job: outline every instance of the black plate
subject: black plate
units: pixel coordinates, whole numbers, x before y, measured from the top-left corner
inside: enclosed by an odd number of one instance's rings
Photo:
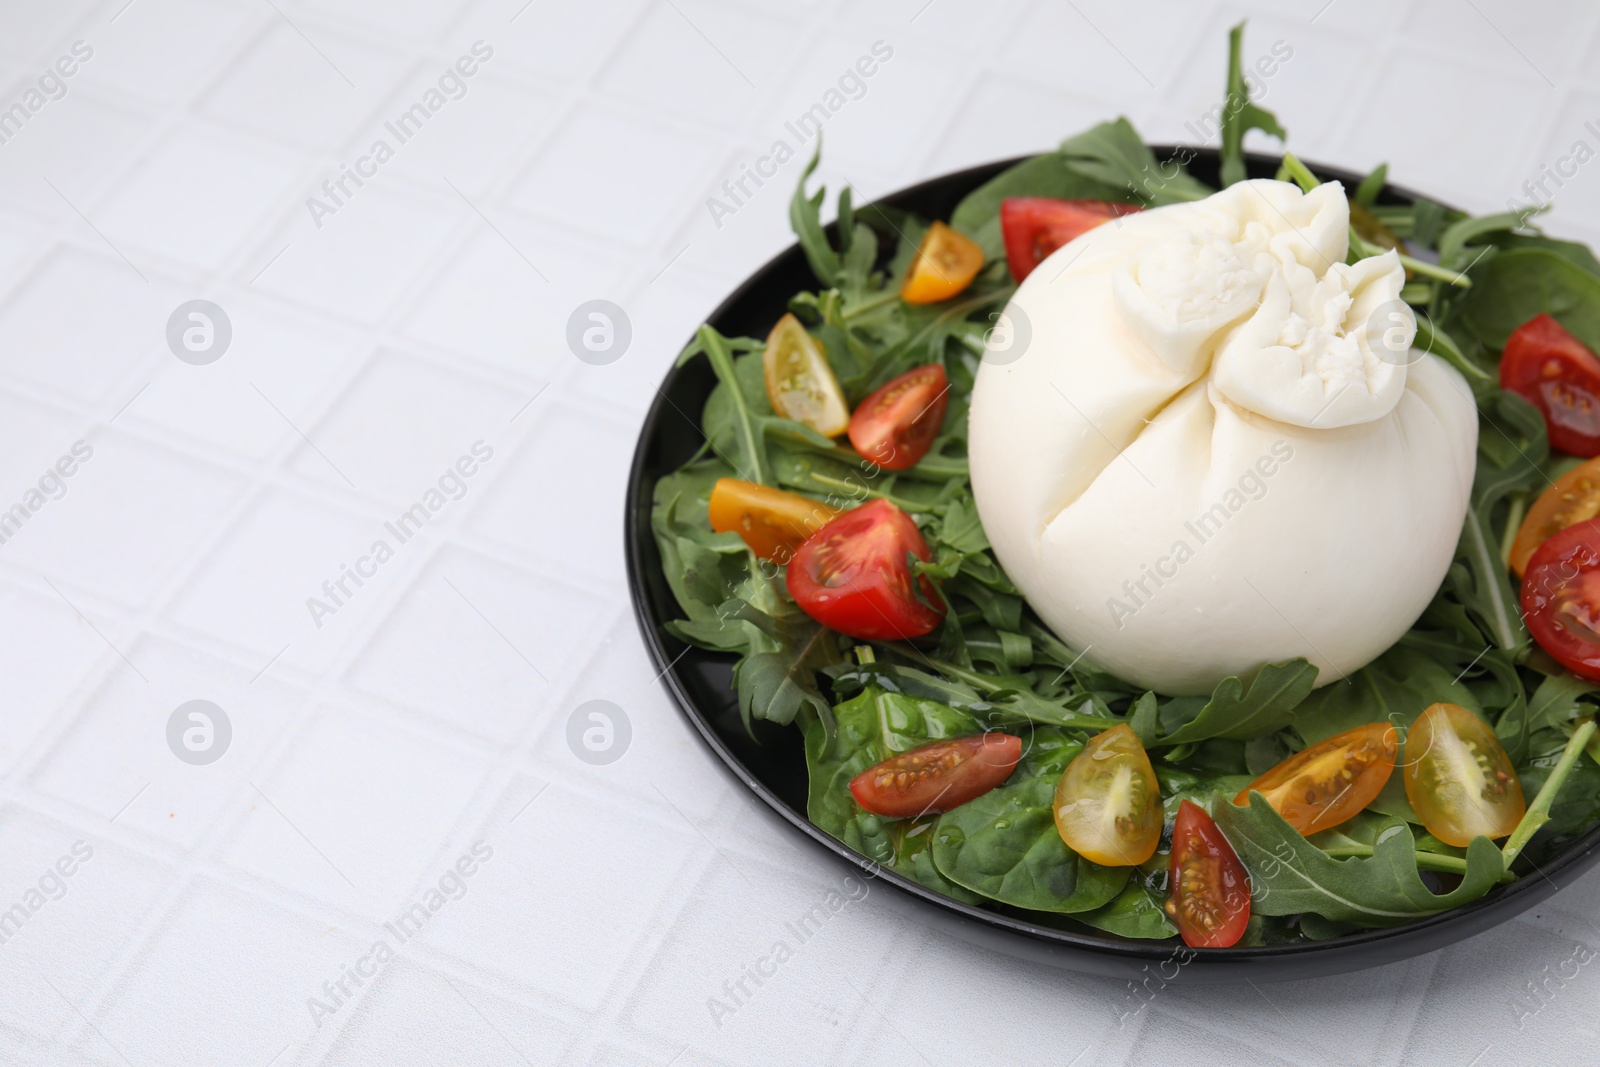
[[[649,522],[654,482],[685,463],[703,443],[698,419],[715,380],[707,360],[701,359],[669,372],[644,422],[633,461],[627,493],[625,537],[631,595],[643,637],[662,680],[689,724],[730,771],[782,819],[827,852],[897,888],[919,915],[961,937],[1002,952],[1086,972],[1133,978],[1172,956],[1177,942],[1134,941],[1088,928],[1061,930],[1013,915],[960,903],[876,866],[809,822],[805,810],[806,776],[800,730],[758,722],[754,739],[743,729],[731,683],[732,657],[683,645],[662,626],[680,613],[663,576]],[[1543,876],[1526,877],[1459,908],[1395,928],[1367,931],[1325,942],[1201,951],[1185,970],[1212,978],[1299,979],[1377,966],[1432,951],[1484,931],[1536,905],[1600,860],[1599,826],[1541,861]],[[707,320],[726,336],[765,336],[793,293],[817,286],[798,244],[775,257],[740,286]],[[966,194],[1021,159],[984,165],[933,179],[883,198],[882,202],[930,218],[946,218]],[[1200,179],[1216,183],[1218,160],[1213,150],[1190,150],[1196,155],[1189,169]],[[1274,157],[1251,155],[1251,177],[1272,177],[1280,161]],[[1354,186],[1361,177],[1335,168],[1313,166],[1318,175]],[[1390,185],[1382,202],[1409,203],[1416,195]],[[1177,149],[1156,147],[1159,158],[1168,159]]]

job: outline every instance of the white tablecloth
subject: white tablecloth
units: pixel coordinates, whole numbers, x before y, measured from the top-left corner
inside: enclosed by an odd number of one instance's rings
[[[1577,141],[1600,146],[1595,7],[1572,0],[1306,0],[1242,3],[1086,0],[9,0],[0,7],[0,456],[0,896],[0,1062],[92,1065],[1049,1063],[1574,1064],[1596,1062],[1596,876],[1522,919],[1437,955],[1327,981],[1158,992],[1014,961],[935,933],[876,888],[863,897],[734,786],[693,739],[653,677],[627,604],[619,535],[625,467],[653,388],[694,326],[744,275],[789,242],[785,206],[804,159],[762,162],[823,106],[827,150],[821,177],[870,196],[964,165],[1033,150],[1122,112],[1152,139],[1191,141],[1220,92],[1226,27],[1249,14],[1248,59],[1282,41],[1293,53],[1264,83],[1303,157],[1364,169],[1388,159],[1395,179],[1478,211],[1498,210],[1551,167],[1555,230],[1600,237],[1600,168],[1561,166]],[[613,363],[581,362],[566,341],[573,310],[599,298],[625,309],[632,341]],[[609,764],[583,746],[589,711],[612,704]],[[803,941],[789,931],[831,889],[846,902]],[[763,963],[781,939],[793,958]]]

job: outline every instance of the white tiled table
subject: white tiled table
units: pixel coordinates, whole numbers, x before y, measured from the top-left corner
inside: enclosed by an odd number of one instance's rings
[[[0,511],[12,507],[80,439],[94,452],[0,552],[0,1062],[101,1065],[1046,1063],[1593,1064],[1600,978],[1569,961],[1600,946],[1600,878],[1587,878],[1532,914],[1441,954],[1330,981],[1165,991],[1143,1009],[1125,986],[991,955],[933,931],[880,890],[847,906],[730,1016],[707,1006],[840,879],[717,770],[656,687],[627,606],[619,531],[625,466],[653,388],[696,323],[738,280],[789,241],[785,211],[798,160],[717,225],[705,203],[880,40],[894,53],[828,123],[824,177],[870,196],[961,165],[1043,148],[1099,119],[1126,112],[1151,139],[1181,140],[1218,94],[1226,26],[1249,14],[1249,57],[1283,39],[1295,53],[1267,88],[1301,155],[1362,169],[1387,158],[1397,179],[1478,211],[1496,209],[1600,119],[1599,9],[1559,0],[1203,0],[884,0],[6,0],[0,7],[0,109],[9,108],[78,40],[94,53],[0,148]],[[306,606],[479,441],[493,453],[425,525],[316,625]],[[619,302],[632,320],[632,347],[608,367],[579,362],[564,343],[568,315],[595,297]],[[232,321],[232,347],[209,366],[180,363],[164,339],[172,310],[195,297],[215,301]],[[591,698],[624,708],[633,736],[620,761],[592,767],[568,748],[568,716]],[[168,716],[195,698],[224,708],[233,738],[218,762],[190,766],[167,748]],[[480,39],[494,52],[405,145],[384,131]],[[305,201],[383,138],[395,154],[318,225]],[[1600,168],[1559,191],[1555,230],[1600,238]]]

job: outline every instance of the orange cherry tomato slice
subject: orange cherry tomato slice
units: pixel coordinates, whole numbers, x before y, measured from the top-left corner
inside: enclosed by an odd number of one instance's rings
[[[1511,833],[1525,814],[1526,806],[1521,784],[1510,759],[1491,727],[1470,711],[1455,704],[1435,703],[1426,710],[1407,731],[1403,776],[1407,797],[1428,832],[1446,844],[1465,847],[1476,837],[1501,838]]]
[[[984,264],[983,251],[974,241],[942,222],[934,221],[924,236],[901,288],[901,299],[912,304],[929,304],[948,300],[967,288]]]
[[[1173,918],[1185,943],[1192,947],[1230,947],[1244,934],[1252,910],[1248,876],[1234,849],[1206,811],[1188,799],[1181,801],[1174,823],[1170,864],[1170,897],[1164,908]]]
[[[1512,568],[1519,577],[1525,573],[1529,561],[1538,547],[1555,534],[1568,527],[1600,516],[1600,457],[1585,463],[1562,475],[1537,498],[1520,527],[1511,550],[1510,561]]]
[[[765,385],[773,409],[780,416],[803,424],[825,436],[834,437],[844,432],[849,424],[850,412],[838,382],[822,348],[791,312],[780,318],[767,338],[763,359]]]
[[[1055,789],[1053,808],[1057,830],[1068,847],[1083,857],[1105,866],[1135,866],[1151,858],[1159,844],[1163,821],[1159,785],[1149,758],[1137,737],[1126,724],[1120,724],[1091,738],[1065,770]]]
[[[716,532],[737,532],[759,558],[786,563],[809,536],[837,516],[839,511],[825,504],[798,494],[743,480],[722,478],[715,483],[709,500],[709,522]]]
[[[1009,777],[1022,755],[1022,739],[1016,736],[996,733],[935,741],[892,757],[858,774],[848,785],[857,802],[864,810],[890,818],[907,818],[950,810],[996,788]]]
[[[1393,725],[1373,722],[1323,740],[1286,759],[1259,777],[1235,797],[1234,804],[1248,805],[1250,792],[1259,792],[1290,825],[1306,836],[1346,822],[1375,799],[1393,772],[1399,737]]]
[[[920,367],[897,377],[867,397],[857,408],[849,422],[849,440],[861,455],[887,470],[903,470],[914,466],[928,453],[941,429],[948,406],[948,380],[943,364],[935,363]]]

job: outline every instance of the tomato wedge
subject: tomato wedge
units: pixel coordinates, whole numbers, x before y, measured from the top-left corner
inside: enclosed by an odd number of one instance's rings
[[[1540,314],[1518,328],[1510,337],[1503,351],[1500,368],[1501,387],[1518,393],[1539,408],[1546,421],[1551,447],[1579,456],[1592,457],[1600,453],[1600,359],[1548,314]]]
[[[924,575],[913,584],[908,555],[927,562],[932,554],[914,522],[899,508],[884,500],[876,499],[844,513],[821,528],[801,545],[786,569],[786,587],[800,607],[815,620],[840,633],[863,640],[895,640],[923,636],[937,627],[946,613],[932,585]]]
[[[1465,847],[1477,836],[1500,838],[1512,833],[1526,812],[1525,797],[1509,756],[1488,724],[1470,711],[1455,704],[1435,703],[1425,710],[1407,732],[1404,780],[1407,797],[1428,832],[1446,844]]]
[[[1273,767],[1236,795],[1234,804],[1248,805],[1250,792],[1259,792],[1290,825],[1306,836],[1337,825],[1353,817],[1375,799],[1393,772],[1398,746],[1398,733],[1390,723],[1373,723],[1354,728],[1310,746]]]
[[[974,241],[940,221],[934,221],[924,236],[901,287],[901,298],[909,304],[929,304],[948,300],[967,288],[984,264],[983,251]]]
[[[838,510],[802,495],[743,480],[722,478],[714,484],[709,503],[709,522],[715,532],[737,532],[758,557],[785,563],[811,534],[840,514]]]
[[[1028,197],[1003,199],[1000,209],[1000,220],[1009,268],[1014,279],[1019,283],[1051,254],[1082,234],[1110,220],[1140,211],[1140,205],[1094,200],[1067,200]]]
[[[1163,820],[1158,780],[1144,748],[1129,726],[1120,724],[1091,738],[1068,766],[1056,786],[1053,806],[1056,825],[1063,842],[1080,855],[1105,866],[1136,866],[1152,857],[1160,840]]]
[[[1233,946],[1243,936],[1252,910],[1248,876],[1236,853],[1207,811],[1187,798],[1181,802],[1174,823],[1170,864],[1170,896],[1164,908],[1175,921],[1186,945],[1213,948]]]
[[[1510,554],[1510,564],[1517,575],[1523,575],[1534,552],[1545,540],[1569,526],[1600,516],[1600,457],[1585,463],[1562,475],[1537,498],[1520,527]]]
[[[1584,678],[1600,682],[1600,518],[1575,524],[1547,539],[1530,557],[1521,587],[1521,604],[1530,630],[1539,645],[1570,671]]]
[[[936,741],[891,757],[853,777],[848,787],[859,805],[869,812],[891,818],[907,818],[949,810],[992,790],[1009,777],[1022,755],[1022,739],[1016,736],[996,733]]]
[[[912,467],[926,455],[941,429],[948,404],[948,379],[943,365],[936,363],[920,367],[897,377],[870,395],[858,406],[849,423],[849,440],[860,454],[885,469],[900,470]]]
[[[791,312],[780,318],[767,338],[763,359],[765,385],[773,409],[780,416],[799,422],[828,437],[838,436],[848,427],[849,409],[835,375],[820,345]]]

